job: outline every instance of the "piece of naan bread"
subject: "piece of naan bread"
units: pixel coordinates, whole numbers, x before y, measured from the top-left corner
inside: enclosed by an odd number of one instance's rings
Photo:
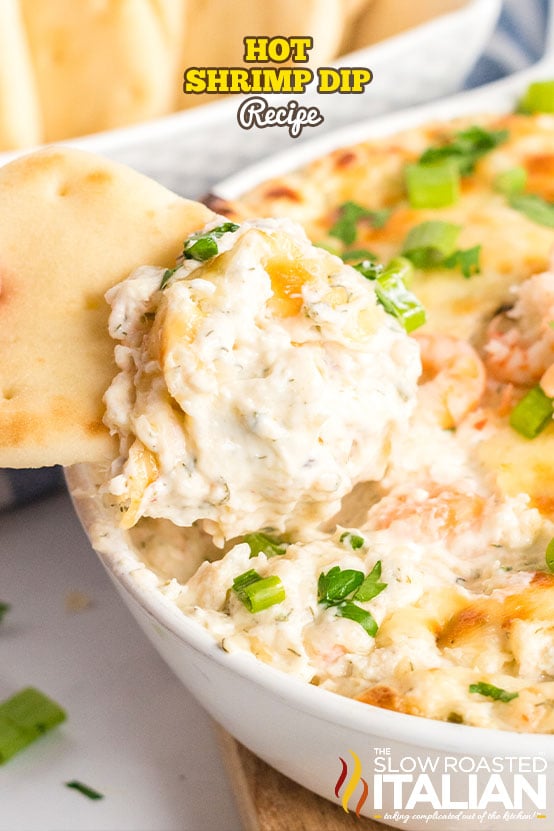
[[[122,126],[162,115],[172,111],[175,92],[174,84],[184,31],[183,3],[175,0],[37,0],[20,0],[38,89],[44,124],[44,140],[48,142]]]
[[[30,467],[102,460],[116,452],[104,423],[102,397],[116,372],[108,326],[109,308],[103,297],[106,290],[142,264],[173,266],[185,238],[214,216],[205,206],[180,198],[153,181],[125,167],[81,151],[53,148],[23,157],[0,170],[0,467]]]
[[[42,141],[42,123],[35,79],[28,43],[18,0],[1,0],[0,5],[0,150],[10,150],[37,144]]]

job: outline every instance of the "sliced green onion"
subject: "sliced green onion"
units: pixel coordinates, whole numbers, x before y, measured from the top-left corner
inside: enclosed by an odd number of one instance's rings
[[[341,534],[339,542],[343,543],[347,543],[354,551],[363,547],[365,541],[363,537],[359,535],[353,534],[349,532],[345,532]]]
[[[469,685],[469,692],[478,694],[506,703],[519,697],[519,692],[512,693],[488,683],[483,682],[479,682],[474,684]]]
[[[387,312],[397,318],[407,332],[411,332],[425,323],[426,317],[425,309],[415,295],[406,288],[395,267],[389,265],[377,278],[375,284],[375,291],[378,300]]]
[[[510,207],[525,215],[529,219],[537,224],[549,227],[554,227],[554,205],[536,194],[525,193],[517,194],[517,193],[510,196],[508,200]]]
[[[219,250],[217,240],[225,234],[238,230],[239,225],[231,222],[227,222],[212,229],[208,232],[197,232],[189,237],[184,244],[183,254],[186,259],[194,259],[200,261],[205,261],[217,255]]]
[[[458,236],[461,229],[458,225],[438,220],[430,220],[413,227],[409,232],[404,243],[402,254],[410,260],[418,268],[427,269],[439,266],[448,256],[454,253]]]
[[[253,569],[250,569],[234,579],[232,589],[238,594],[249,585],[262,579],[258,572]]]
[[[552,399],[546,396],[539,384],[530,390],[518,403],[513,409],[510,415],[509,422],[511,427],[526,438],[533,439],[543,431],[552,419],[554,411]]]
[[[369,575],[365,578],[363,582],[354,594],[353,599],[362,602],[367,602],[377,596],[386,589],[388,584],[380,582],[382,567],[381,561],[377,561]]]
[[[0,602],[0,621],[2,621],[5,615],[9,612],[11,608],[10,604],[4,602]]]
[[[545,556],[546,564],[550,572],[554,572],[554,537],[549,543],[546,549]]]
[[[246,534],[243,540],[249,545],[251,553],[250,556],[251,558],[263,553],[268,557],[282,555],[286,552],[287,544],[271,536],[261,532]]]
[[[528,113],[542,112],[547,113],[554,113],[554,80],[546,80],[544,81],[537,81],[530,84],[520,101],[518,109],[523,112]]]
[[[384,269],[382,265],[372,260],[363,260],[363,261],[352,266],[358,271],[367,279],[374,280],[382,273]]]
[[[242,602],[251,613],[255,613],[285,600],[285,590],[279,577],[274,575],[263,579],[253,568],[234,579],[232,588]]]
[[[79,792],[83,795],[92,800],[99,800],[104,798],[103,794],[77,780],[73,780],[65,783],[66,787],[73,789]]]
[[[383,227],[390,215],[390,209],[373,210],[368,209],[352,201],[347,201],[339,206],[339,216],[337,220],[328,232],[329,236],[339,239],[346,245],[350,245],[355,242],[357,235],[357,225],[361,220],[366,219],[371,223],[374,228],[378,228]]]
[[[445,268],[459,268],[465,278],[469,278],[474,274],[480,273],[480,261],[481,245],[477,245],[469,249],[457,250],[443,261],[441,265]]]
[[[22,690],[0,704],[0,764],[4,763],[15,754],[36,740],[43,734],[62,722],[66,720],[66,714],[60,706],[35,688],[30,687]]]
[[[403,257],[397,257],[390,261],[386,268],[379,264],[371,261],[365,260],[353,266],[357,270],[367,279],[375,281],[375,290],[378,302],[384,307],[387,312],[397,318],[402,324],[408,333],[422,325],[426,320],[425,310],[415,295],[406,288],[405,280],[410,280],[413,272],[413,267],[410,261]]]
[[[375,637],[378,630],[378,625],[371,613],[364,609],[349,601],[345,601],[337,606],[337,615],[347,618],[360,624],[365,630],[370,637]]]
[[[520,193],[524,190],[527,180],[527,171],[522,166],[517,166],[503,171],[496,175],[493,184],[494,189],[498,192],[508,196]]]
[[[385,270],[388,272],[394,272],[407,288],[412,281],[414,273],[414,267],[411,261],[405,257],[397,256],[389,261]]]
[[[160,285],[160,291],[164,289],[175,272],[178,270],[179,266],[172,269],[166,269],[162,277]]]
[[[405,173],[408,196],[411,206],[416,209],[437,208],[448,206],[457,202],[460,195],[460,175],[458,167],[450,159],[433,163],[421,163],[407,165]]]
[[[279,577],[274,575],[251,582],[251,583],[242,589],[240,597],[247,609],[252,613],[256,613],[284,601],[286,596],[284,587]]]
[[[364,579],[364,575],[361,571],[350,569],[342,569],[338,566],[335,566],[326,573],[321,573],[318,580],[318,601],[328,606],[337,604],[343,600],[361,585]]]

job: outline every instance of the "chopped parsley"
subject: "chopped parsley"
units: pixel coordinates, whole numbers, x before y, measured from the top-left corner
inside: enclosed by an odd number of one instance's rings
[[[459,268],[464,277],[469,278],[474,274],[480,272],[480,261],[481,245],[466,249],[457,249],[456,244],[461,229],[459,225],[439,220],[430,220],[415,226],[410,230],[405,240],[402,253],[404,257],[408,258],[416,267],[425,270],[441,267],[449,269]]]
[[[461,175],[465,176],[473,172],[479,159],[506,141],[509,134],[507,130],[488,130],[476,124],[466,129],[455,133],[450,142],[436,147],[429,148],[420,156],[419,163],[426,164],[448,160],[455,163]]]
[[[342,241],[346,245],[351,245],[355,242],[358,230],[357,227],[359,222],[367,219],[374,228],[382,228],[386,223],[391,213],[390,209],[370,210],[352,201],[347,201],[339,206],[339,217],[328,232],[330,236],[334,237]]]
[[[488,683],[483,682],[479,682],[474,684],[469,685],[469,692],[481,695],[503,703],[507,703],[519,697],[519,692],[512,693]]]
[[[480,263],[481,244],[464,250],[460,249],[455,250],[451,255],[444,259],[441,265],[445,268],[452,269],[459,268],[462,274],[466,278],[470,278],[473,274],[477,274],[481,272]]]
[[[99,800],[105,797],[103,794],[77,780],[73,780],[65,783],[66,787],[73,789],[79,792],[83,795],[92,800]]]
[[[351,569],[342,569],[338,566],[333,567],[327,573],[321,572],[318,581],[318,601],[327,608],[332,607],[336,609],[337,615],[350,619],[360,624],[370,636],[374,637],[378,630],[378,625],[370,612],[364,609],[353,601],[366,602],[374,598],[386,588],[388,584],[379,582],[381,574],[381,561],[377,561],[370,574],[365,577],[362,571]]]

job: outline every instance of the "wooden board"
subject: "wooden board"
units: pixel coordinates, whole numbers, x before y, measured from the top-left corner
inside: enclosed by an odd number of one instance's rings
[[[224,761],[229,775],[245,831],[322,831],[384,831],[388,827],[363,817],[358,818],[353,814],[346,814],[342,808],[312,793],[281,774],[259,759],[222,729],[218,728]]]

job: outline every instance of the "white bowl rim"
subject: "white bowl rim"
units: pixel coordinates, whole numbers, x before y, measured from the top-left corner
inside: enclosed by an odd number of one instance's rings
[[[287,702],[292,708],[323,721],[346,728],[372,739],[378,738],[385,747],[388,741],[397,741],[434,751],[483,756],[541,756],[554,761],[554,736],[549,734],[529,734],[456,724],[395,712],[363,703],[314,686],[266,664],[247,653],[226,653],[201,625],[186,616],[158,587],[155,578],[125,541],[124,532],[115,529],[107,548],[98,553],[105,567],[150,617],[197,652],[261,688],[267,693]],[[87,534],[95,522],[102,518],[102,506],[92,495],[94,487],[89,466],[84,464],[65,469],[66,480],[78,516]]]

